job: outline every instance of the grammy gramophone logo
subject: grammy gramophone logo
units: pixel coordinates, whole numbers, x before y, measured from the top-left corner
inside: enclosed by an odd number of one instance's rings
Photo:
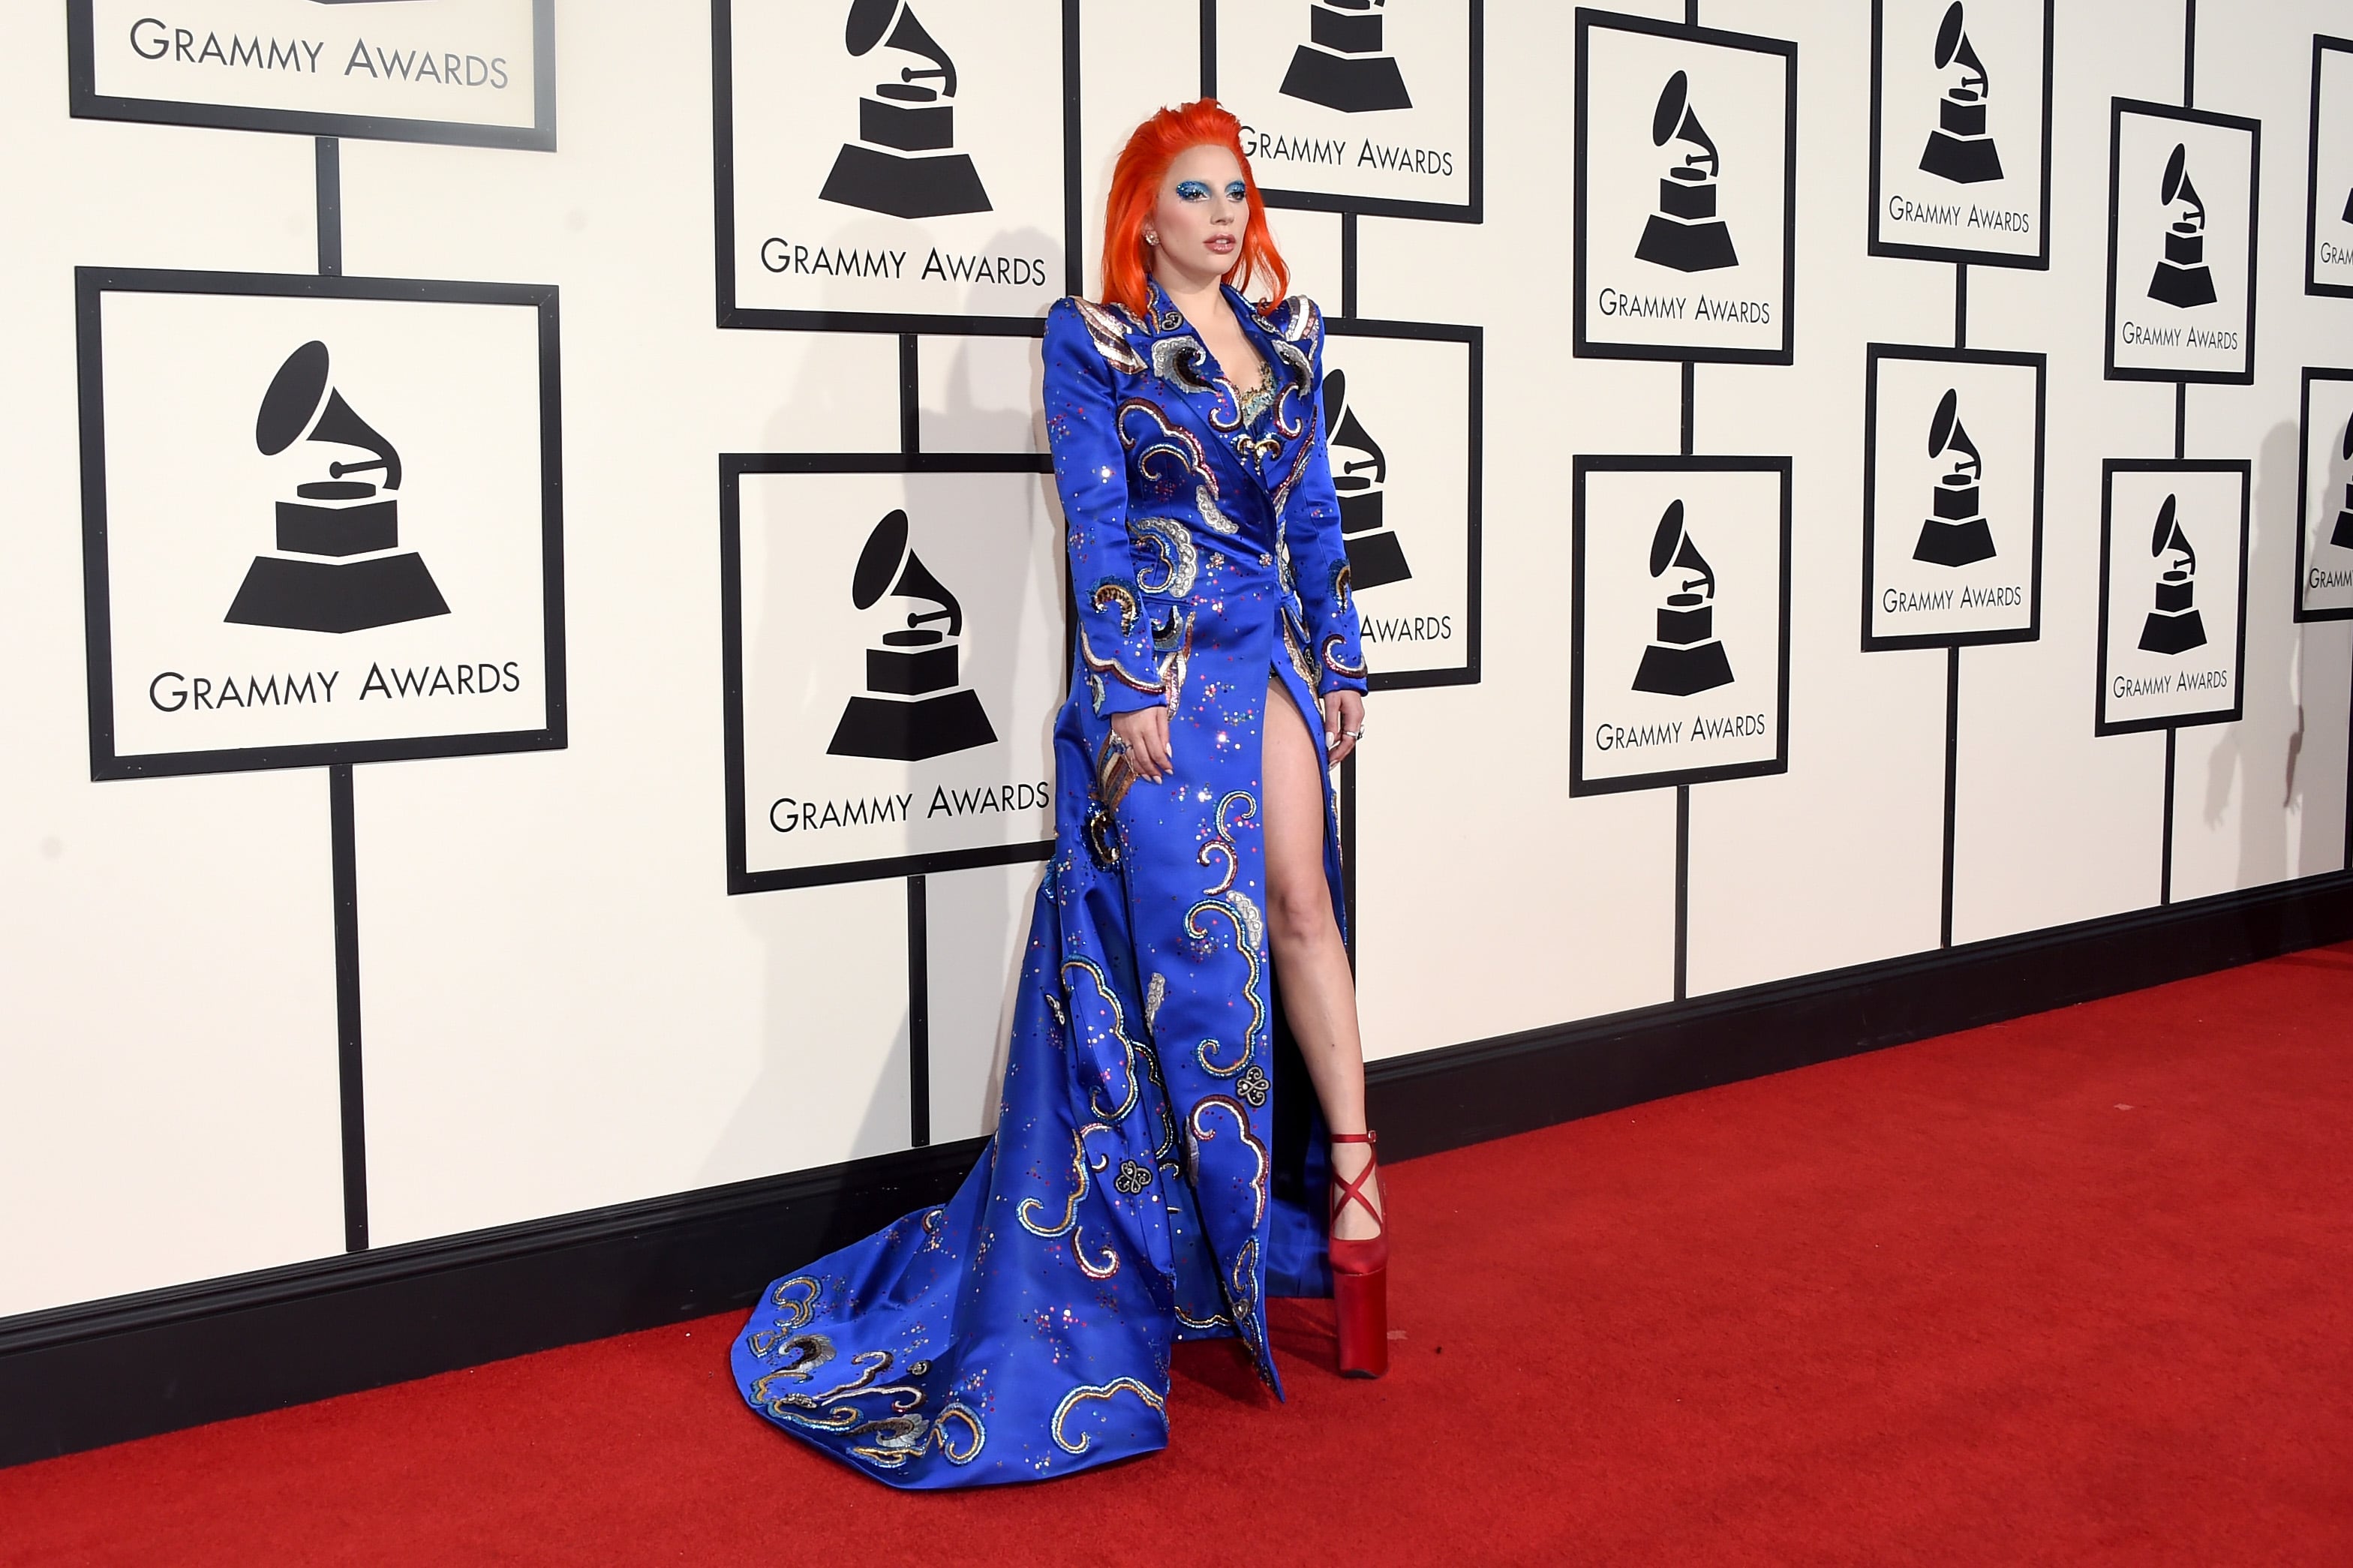
[[[1345,372],[1336,367],[1326,373],[1322,388],[1326,440],[1352,587],[1359,591],[1410,578],[1411,574],[1397,535],[1385,527],[1384,497],[1388,465],[1384,451],[1366,431],[1348,400]]]
[[[2349,479],[2344,488],[2343,504],[2336,518],[2329,542],[2336,547],[2353,549],[2353,479]],[[2340,443],[2340,462],[2353,463],[2353,418],[2349,418]]]
[[[1912,557],[1917,562],[1955,568],[1994,557],[1997,552],[1989,524],[1980,510],[1981,454],[1958,418],[1957,389],[1948,389],[1938,404],[1929,426],[1927,449],[1930,458],[1947,458],[1951,468],[1936,481],[1930,516],[1925,520]]]
[[[1733,267],[1739,262],[1726,224],[1717,216],[1718,152],[1689,103],[1690,85],[1686,72],[1678,69],[1667,80],[1657,102],[1651,132],[1652,145],[1664,149],[1671,141],[1689,150],[1660,178],[1657,211],[1649,218],[1636,253],[1639,258],[1687,273]]]
[[[231,623],[338,634],[448,614],[448,605],[419,554],[398,550],[397,498],[403,477],[402,458],[390,442],[358,416],[330,382],[330,353],[324,342],[313,340],[298,347],[284,361],[264,395],[256,424],[256,445],[263,457],[279,457],[300,442],[356,449],[364,458],[326,462],[326,478],[295,483],[293,499],[275,503],[275,554],[257,554],[225,619]]]
[[[1633,690],[1670,696],[1689,696],[1730,683],[1734,679],[1725,649],[1713,632],[1713,610],[1716,586],[1714,572],[1689,535],[1683,501],[1678,498],[1666,507],[1655,531],[1649,562],[1651,577],[1664,580],[1668,591],[1656,613],[1655,639],[1646,647],[1632,685]]]
[[[1384,50],[1385,0],[1310,0],[1310,41],[1298,45],[1280,90],[1282,94],[1346,113],[1411,108],[1411,101],[1397,60]]]
[[[893,509],[874,527],[861,552],[852,578],[852,604],[860,611],[871,610],[886,596],[910,603],[903,626],[882,633],[880,646],[865,652],[866,692],[849,697],[828,749],[828,754],[915,762],[989,743],[997,739],[974,690],[959,685],[959,651],[964,616],[958,600],[910,550],[908,513]]]
[[[1955,0],[1945,14],[1936,38],[1932,57],[1936,71],[1953,76],[1938,101],[1939,122],[1930,136],[1919,165],[1922,171],[1956,184],[1976,184],[2002,178],[2003,172],[1998,152],[1988,128],[1989,76],[1967,35],[1962,0]]]
[[[2154,606],[2146,618],[2137,646],[2141,650],[2172,657],[2205,645],[2208,637],[2194,602],[2197,556],[2178,518],[2178,496],[2168,494],[2159,510],[2152,534],[2150,554],[2165,562],[2154,588]]]
[[[970,156],[954,149],[954,112],[959,78],[952,59],[919,22],[905,0],[852,0],[844,39],[849,55],[861,59],[881,46],[897,70],[860,99],[859,141],[842,144],[820,195],[821,199],[907,219],[991,211],[991,205]]]
[[[2160,185],[2160,200],[2171,216],[2164,239],[2164,252],[2156,268],[2147,295],[2150,299],[2179,308],[2190,308],[2215,302],[2217,296],[2211,275],[2202,258],[2207,214],[2187,170],[2186,146],[2178,142],[2167,163]]]

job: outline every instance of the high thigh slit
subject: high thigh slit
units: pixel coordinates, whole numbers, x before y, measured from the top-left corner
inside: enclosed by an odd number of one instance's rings
[[[1070,694],[1053,730],[1056,845],[1032,909],[995,1136],[955,1196],[771,1283],[733,1352],[745,1400],[782,1429],[893,1486],[940,1489],[1057,1475],[1166,1446],[1170,1347],[1183,1338],[1238,1337],[1270,1388],[1282,1392],[1263,1321],[1269,1296],[1331,1294],[1321,1114],[1282,1016],[1265,923],[1265,727],[1278,683],[1314,742],[1320,695],[1366,685],[1321,424],[1321,316],[1303,299],[1261,313],[1229,289],[1227,299],[1282,384],[1259,418],[1249,420],[1196,336],[1155,288],[1150,318],[1071,300],[1050,312],[1045,343],[1047,419],[1070,541],[1075,618]],[[1158,784],[1137,777],[1109,729],[1115,714],[1166,705],[1174,765]],[[1329,774],[1322,781],[1324,868],[1335,923],[1345,920]]]

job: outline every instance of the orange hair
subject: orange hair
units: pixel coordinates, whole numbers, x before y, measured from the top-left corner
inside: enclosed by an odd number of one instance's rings
[[[1176,157],[1195,146],[1216,145],[1229,151],[1240,163],[1247,192],[1248,216],[1235,266],[1226,279],[1244,292],[1254,280],[1272,288],[1265,307],[1279,305],[1287,295],[1288,271],[1273,242],[1262,201],[1241,143],[1240,121],[1213,99],[1204,99],[1158,111],[1134,129],[1116,162],[1105,211],[1103,275],[1103,303],[1124,307],[1140,318],[1149,319],[1147,282],[1152,254],[1144,238],[1145,225],[1156,205],[1160,185]]]

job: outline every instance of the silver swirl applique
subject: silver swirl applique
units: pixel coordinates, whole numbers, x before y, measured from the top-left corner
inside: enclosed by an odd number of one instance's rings
[[[1240,525],[1226,513],[1215,471],[1208,465],[1202,442],[1190,431],[1169,421],[1164,410],[1147,399],[1128,398],[1116,406],[1113,421],[1123,445],[1131,454],[1135,473],[1157,486],[1163,495],[1176,493],[1188,479],[1193,484],[1195,506],[1205,526],[1220,534],[1235,535]]]
[[[1048,1226],[1030,1217],[1033,1208],[1042,1216],[1046,1206],[1034,1197],[1024,1199],[1017,1207],[1017,1220],[1029,1233],[1048,1240],[1069,1237],[1071,1257],[1082,1274],[1092,1279],[1108,1279],[1120,1272],[1120,1258],[1109,1242],[1101,1245],[1099,1256],[1090,1256],[1083,1226],[1079,1223],[1078,1210],[1092,1184],[1092,1175],[1102,1173],[1111,1163],[1107,1154],[1090,1154],[1085,1142],[1091,1135],[1114,1131],[1099,1121],[1075,1131],[1071,1188],[1061,1220]]]
[[[1208,356],[1206,347],[1197,339],[1188,334],[1158,339],[1153,343],[1151,367],[1155,375],[1191,394],[1207,395],[1213,391],[1205,373]]]
[[[1286,339],[1274,339],[1276,353],[1292,373],[1275,403],[1272,423],[1285,440],[1296,440],[1305,429],[1305,411],[1313,407],[1315,381],[1313,364],[1307,353]]]
[[[1232,889],[1240,865],[1235,837],[1236,823],[1255,821],[1256,801],[1247,791],[1233,790],[1221,796],[1213,813],[1212,826],[1213,837],[1202,844],[1197,854],[1197,863],[1209,868],[1214,860],[1222,862],[1222,870],[1216,881],[1203,891],[1209,896],[1225,895]]]
[[[1251,947],[1255,949],[1262,949],[1265,942],[1264,924],[1262,915],[1248,894],[1237,889],[1229,891],[1227,896],[1240,916],[1242,928]]]
[[[786,1314],[777,1328],[787,1331],[805,1327],[811,1320],[822,1291],[818,1281],[811,1276],[797,1276],[779,1282],[772,1292],[771,1304]]]
[[[1108,1122],[1119,1121],[1135,1108],[1141,1090],[1137,1057],[1141,1044],[1126,1036],[1123,1006],[1105,973],[1093,961],[1082,957],[1065,960],[1060,971],[1074,1017],[1081,1016],[1081,998],[1070,981],[1073,971],[1089,977],[1108,1017],[1103,1026],[1117,1049],[1125,1081],[1124,1089],[1116,1105],[1105,1106],[1090,1088],[1089,1100],[1097,1115]]]
[[[816,1370],[834,1361],[837,1352],[830,1338],[814,1333],[793,1336],[778,1351],[795,1358],[754,1382],[750,1396],[774,1420],[833,1436],[869,1438],[849,1446],[849,1452],[883,1468],[897,1469],[934,1446],[955,1466],[976,1459],[986,1444],[986,1430],[977,1415],[960,1402],[951,1400],[934,1419],[919,1414],[927,1398],[923,1390],[909,1384],[885,1382],[895,1358],[890,1351],[865,1352],[851,1359],[857,1374],[823,1393],[774,1392],[777,1383],[807,1383]],[[860,1407],[857,1400],[884,1400],[881,1413]],[[909,1368],[910,1375],[919,1376],[930,1371],[930,1363],[920,1362]]]
[[[1299,634],[1295,631],[1292,615],[1285,613],[1278,616],[1285,652],[1294,670],[1312,689],[1317,681],[1317,672],[1303,648]]]
[[[1303,389],[1314,385],[1314,374],[1312,361],[1307,352],[1287,338],[1276,337],[1272,341],[1277,355],[1291,373],[1291,383],[1294,387]]]
[[[1208,941],[1212,931],[1204,918],[1220,915],[1235,928],[1234,949],[1245,962],[1246,973],[1241,990],[1250,1013],[1236,1058],[1229,1063],[1219,1060],[1217,1054],[1227,1048],[1215,1037],[1204,1037],[1195,1047],[1196,1059],[1202,1070],[1217,1078],[1232,1078],[1250,1064],[1267,1021],[1266,1005],[1260,993],[1264,963],[1261,957],[1262,921],[1252,900],[1236,888],[1220,898],[1201,899],[1187,911],[1184,927],[1187,935],[1197,941]]]
[[[1138,574],[1137,586],[1147,594],[1165,594],[1179,597],[1190,595],[1198,581],[1198,555],[1190,530],[1174,519],[1156,517],[1131,519],[1128,530],[1136,542],[1154,554],[1156,578],[1150,568]]]
[[[1034,1196],[1022,1199],[1016,1210],[1018,1223],[1030,1234],[1043,1239],[1058,1239],[1071,1233],[1077,1227],[1079,1207],[1092,1186],[1092,1173],[1103,1171],[1109,1164],[1109,1155],[1091,1155],[1086,1146],[1089,1136],[1115,1131],[1104,1122],[1090,1122],[1075,1130],[1070,1191],[1061,1217],[1050,1225],[1042,1223],[1048,1206]],[[1039,1217],[1032,1218],[1033,1209]]]
[[[1230,1272],[1232,1289],[1229,1297],[1229,1303],[1240,1326],[1255,1341],[1260,1337],[1255,1332],[1255,1308],[1258,1297],[1258,1269],[1259,1242],[1252,1237],[1236,1255]]]
[[[1066,1452],[1074,1455],[1084,1455],[1092,1446],[1092,1435],[1082,1433],[1073,1440],[1065,1435],[1064,1426],[1071,1414],[1082,1404],[1093,1401],[1107,1401],[1122,1392],[1134,1393],[1160,1417],[1165,1430],[1166,1423],[1164,1397],[1136,1378],[1122,1376],[1103,1384],[1082,1385],[1071,1390],[1058,1404],[1049,1426],[1053,1441]]]
[[[1180,710],[1189,665],[1192,640],[1198,612],[1188,609],[1179,616],[1172,612],[1169,625],[1165,628],[1155,627],[1154,639],[1165,702],[1172,713]]]
[[[1196,493],[1196,506],[1205,525],[1219,533],[1230,536],[1240,533],[1240,524],[1223,511],[1213,482],[1206,482],[1198,488]]]
[[[1271,1096],[1271,1084],[1261,1067],[1253,1065],[1235,1082],[1236,1096],[1254,1109],[1263,1108]]]

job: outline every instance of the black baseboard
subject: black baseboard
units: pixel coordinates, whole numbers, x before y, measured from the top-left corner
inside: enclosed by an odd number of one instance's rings
[[[1879,962],[1378,1062],[1370,1068],[1368,1090],[1385,1155],[1400,1158],[1465,1145],[1667,1097],[2112,995],[2322,944],[2353,940],[2353,874],[2337,873]]]
[[[0,1465],[19,1463],[748,1305],[765,1280],[951,1193],[984,1145],[974,1140],[450,1238],[381,1249],[0,1321]],[[2337,874],[1736,991],[1381,1062],[1369,1070],[1373,1118],[1390,1158],[1431,1152],[1656,1099],[2108,995],[2326,942],[2353,940],[2353,875]]]
[[[748,1305],[767,1279],[950,1194],[987,1144],[976,1139],[581,1214],[343,1256],[0,1321],[0,1466],[16,1464]]]

